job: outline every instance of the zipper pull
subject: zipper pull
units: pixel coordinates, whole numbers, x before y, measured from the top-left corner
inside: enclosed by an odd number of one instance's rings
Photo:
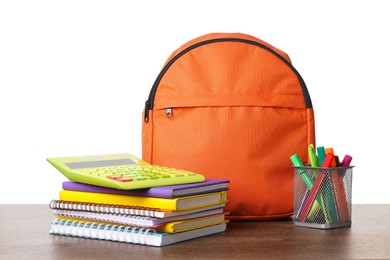
[[[166,117],[168,118],[172,118],[173,114],[173,112],[172,108],[166,108]]]
[[[148,122],[149,118],[149,107],[150,103],[148,99],[145,103],[144,116],[144,121],[147,122]]]

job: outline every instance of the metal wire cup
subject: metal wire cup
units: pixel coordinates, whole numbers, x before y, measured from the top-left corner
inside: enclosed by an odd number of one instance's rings
[[[294,167],[294,224],[298,226],[322,229],[328,229],[351,226],[351,217],[352,209],[351,205],[352,191],[352,172],[353,166],[343,167],[323,168],[306,166],[298,167]],[[305,179],[307,176],[311,177]]]

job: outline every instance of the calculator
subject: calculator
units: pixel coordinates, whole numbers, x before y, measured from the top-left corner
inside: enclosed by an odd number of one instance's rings
[[[193,172],[162,166],[152,165],[128,153],[121,154],[112,154],[85,156],[47,158],[47,161],[53,165],[57,169],[66,177],[70,180],[73,181],[100,186],[125,190],[156,187],[161,186],[202,182],[206,179],[204,176]]]

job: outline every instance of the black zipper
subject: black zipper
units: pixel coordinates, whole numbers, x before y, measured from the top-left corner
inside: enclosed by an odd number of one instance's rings
[[[179,53],[175,56],[166,64],[157,77],[153,85],[149,95],[148,99],[145,103],[144,120],[146,122],[148,122],[149,116],[149,110],[153,110],[154,106],[154,101],[156,92],[159,84],[162,78],[173,63],[182,56],[192,50],[198,47],[208,44],[220,42],[240,42],[253,45],[261,48],[270,52],[276,56],[280,59],[295,73],[298,78],[301,85],[305,100],[306,108],[312,108],[312,104],[310,96],[305,83],[303,79],[297,70],[293,67],[291,63],[275,51],[268,47],[260,43],[253,41],[244,39],[236,38],[218,38],[204,41],[191,45]]]

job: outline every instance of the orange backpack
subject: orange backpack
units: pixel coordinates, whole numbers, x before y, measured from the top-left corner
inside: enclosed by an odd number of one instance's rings
[[[314,114],[310,97],[303,79],[293,66],[287,54],[265,42],[249,35],[234,33],[216,33],[202,36],[183,45],[170,56],[153,85],[143,113],[142,146],[142,158],[149,163],[184,169],[202,174],[209,178],[230,179],[228,199],[226,210],[230,212],[229,220],[262,220],[282,218],[293,215],[293,194],[294,176],[289,157],[297,152],[303,161],[308,162],[307,147],[315,142]]]

